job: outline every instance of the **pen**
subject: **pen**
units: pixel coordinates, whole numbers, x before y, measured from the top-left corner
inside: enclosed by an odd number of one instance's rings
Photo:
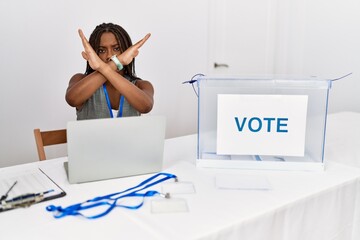
[[[6,194],[1,196],[0,201],[1,203],[2,201],[7,199],[9,193],[12,189],[17,183],[17,182],[16,180],[13,184],[6,193]]]
[[[1,204],[2,209],[9,209],[19,207],[28,207],[33,204],[39,202],[43,200],[45,194],[55,191],[52,189],[50,190],[38,193],[31,193],[18,196],[6,201],[3,201]]]

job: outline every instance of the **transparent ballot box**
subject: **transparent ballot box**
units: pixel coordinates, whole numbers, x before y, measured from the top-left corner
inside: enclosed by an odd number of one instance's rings
[[[226,77],[202,76],[197,79],[198,95],[198,144],[196,165],[199,167],[230,168],[288,170],[324,170],[324,148],[328,99],[332,81],[318,78],[294,78],[276,76],[266,77]]]

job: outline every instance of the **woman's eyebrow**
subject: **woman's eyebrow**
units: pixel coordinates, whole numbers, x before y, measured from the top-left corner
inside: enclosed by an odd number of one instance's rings
[[[119,47],[121,45],[119,44],[116,44],[109,46],[113,48],[114,47]],[[106,46],[99,46],[99,48],[106,48]]]

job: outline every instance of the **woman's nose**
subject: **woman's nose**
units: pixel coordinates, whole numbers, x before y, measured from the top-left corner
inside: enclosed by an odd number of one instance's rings
[[[106,62],[109,62],[111,60],[111,56],[113,56],[108,54],[106,58]]]
[[[110,50],[108,51],[107,52],[106,60],[108,63],[111,59],[111,58],[114,54],[114,52]]]

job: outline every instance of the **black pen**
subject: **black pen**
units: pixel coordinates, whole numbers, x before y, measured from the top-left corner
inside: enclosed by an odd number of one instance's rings
[[[10,209],[20,207],[28,207],[33,204],[39,202],[43,200],[45,194],[55,191],[52,189],[50,190],[38,193],[34,193],[24,194],[5,201],[0,205],[2,205],[2,209]]]
[[[34,193],[24,194],[13,198],[5,202],[9,203],[7,202],[13,202],[17,201],[24,200],[31,198],[38,197],[38,196],[42,196],[55,190],[49,190],[47,191],[38,193]]]
[[[6,194],[1,196],[0,201],[1,203],[2,201],[7,199],[9,193],[12,189],[17,183],[17,181],[14,182],[14,183],[9,189],[6,193]]]

